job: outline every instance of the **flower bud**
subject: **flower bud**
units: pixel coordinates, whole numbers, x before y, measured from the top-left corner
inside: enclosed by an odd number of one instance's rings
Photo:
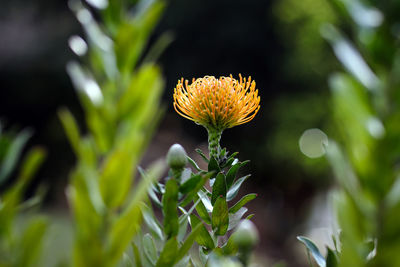
[[[259,239],[259,235],[257,230],[255,226],[251,221],[246,219],[247,220],[242,220],[232,237],[235,244],[241,249],[248,249],[250,250],[258,243]]]
[[[167,163],[170,167],[172,169],[183,169],[187,163],[188,162],[187,157],[186,151],[184,149],[180,144],[175,144],[171,146],[167,154]]]

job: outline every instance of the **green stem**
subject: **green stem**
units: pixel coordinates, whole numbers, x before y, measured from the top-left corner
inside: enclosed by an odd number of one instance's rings
[[[208,136],[209,154],[210,158],[213,157],[218,161],[219,161],[221,148],[220,147],[220,141],[222,133],[222,131],[220,130],[218,130],[207,128],[208,132]]]
[[[183,169],[184,168],[171,168],[172,176],[178,181],[179,185],[181,181],[181,176]]]

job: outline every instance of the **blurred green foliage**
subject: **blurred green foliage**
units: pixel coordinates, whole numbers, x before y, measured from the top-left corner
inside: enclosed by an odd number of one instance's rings
[[[286,77],[290,77],[297,82],[308,81],[308,83],[315,85],[320,83],[327,73],[335,66],[335,62],[325,41],[319,36],[320,27],[322,23],[334,23],[338,21],[338,16],[334,11],[328,0],[307,0],[303,1],[287,0],[283,0],[275,2],[274,13],[278,22],[279,35],[287,41],[283,43],[286,51],[284,58],[284,68]]]
[[[60,117],[71,144],[77,157],[76,167],[71,175],[71,180],[67,190],[68,198],[74,216],[75,234],[72,266],[114,266],[120,263],[133,237],[139,230],[141,218],[140,209],[148,188],[162,173],[164,163],[156,162],[149,170],[146,176],[132,188],[137,166],[161,114],[160,99],[164,83],[160,70],[154,63],[155,55],[161,51],[155,50],[145,58],[144,51],[151,32],[161,15],[164,5],[163,1],[139,1],[134,5],[121,1],[88,1],[95,9],[95,14],[80,1],[70,1],[69,5],[82,25],[86,37],[86,41],[76,35],[70,39],[70,47],[81,59],[83,63],[73,62],[68,63],[67,70],[76,89],[85,114],[87,130],[85,134],[81,134],[73,115],[66,109],[60,110]],[[100,16],[102,20],[96,21],[95,17]]]
[[[0,201],[0,266],[14,266],[12,267],[37,266],[41,254],[43,238],[47,228],[47,219],[37,215],[23,221],[23,223],[17,224],[18,218],[24,212],[28,211],[38,204],[43,196],[43,192],[38,192],[32,197],[26,200],[24,195],[34,176],[44,159],[46,154],[44,150],[38,147],[32,148],[23,158],[22,152],[32,133],[28,130],[24,130],[18,133],[8,132],[4,132],[1,123],[0,126],[0,185],[10,184],[7,188],[2,191]],[[15,181],[9,181],[13,173],[17,174]],[[21,167],[16,167],[22,158]]]
[[[400,148],[399,99],[400,50],[398,46],[399,34],[397,30],[399,23],[398,18],[400,3],[396,1],[387,1],[386,2],[333,0],[332,5],[346,26],[339,27],[328,23],[322,29],[322,35],[330,43],[337,58],[343,66],[344,71],[332,74],[329,80],[332,97],[333,113],[340,136],[337,141],[330,140],[327,149],[327,155],[341,189],[335,195],[336,213],[341,230],[339,246],[334,250],[329,250],[325,260],[316,252],[312,254],[320,266],[398,266],[400,261],[398,252],[400,247],[400,220],[399,173],[398,164]],[[311,246],[306,244],[311,251],[316,250]]]

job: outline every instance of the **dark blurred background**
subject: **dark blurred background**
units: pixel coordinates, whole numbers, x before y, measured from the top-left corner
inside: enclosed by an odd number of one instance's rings
[[[326,133],[332,132],[329,115],[329,94],[326,83],[327,75],[338,67],[329,47],[321,38],[319,32],[321,23],[338,21],[337,17],[326,0],[279,0],[274,1],[252,0],[243,1],[235,0],[170,0],[152,40],[169,30],[174,35],[174,41],[164,52],[159,61],[164,71],[167,86],[163,98],[167,111],[143,161],[143,165],[158,157],[164,156],[169,146],[176,142],[182,143],[190,153],[196,147],[206,148],[206,130],[177,115],[172,109],[172,93],[177,80],[183,77],[189,79],[206,75],[225,76],[229,74],[251,76],[256,81],[261,97],[261,110],[254,120],[242,126],[227,130],[222,137],[222,145],[232,151],[240,151],[240,158],[252,160],[245,170],[252,173],[252,179],[243,191],[259,193],[259,198],[249,205],[250,212],[256,214],[255,221],[262,235],[259,253],[274,262],[284,258],[290,266],[301,266],[294,247],[295,235],[304,233],[314,195],[329,188],[331,175],[323,158],[310,159],[301,153],[298,143],[300,137],[305,130],[311,128],[324,129]],[[82,121],[83,115],[73,88],[65,69],[66,63],[75,57],[68,47],[68,38],[74,34],[81,34],[81,28],[64,0],[53,1],[37,0],[2,0],[0,11],[0,117],[7,126],[19,129],[30,127],[36,132],[30,144],[40,144],[48,150],[48,157],[36,182],[50,185],[46,203],[49,208],[67,208],[64,191],[69,172],[74,163],[74,158],[57,116],[57,109],[66,105]]]

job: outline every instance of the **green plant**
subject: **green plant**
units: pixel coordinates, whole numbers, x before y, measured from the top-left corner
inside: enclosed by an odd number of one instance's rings
[[[308,246],[320,266],[398,266],[400,261],[398,251],[400,247],[400,224],[399,171],[397,165],[399,153],[400,129],[399,125],[400,111],[398,107],[399,102],[400,70],[400,51],[398,47],[398,32],[394,30],[398,24],[397,14],[400,9],[400,4],[395,1],[382,2],[370,1],[352,1],[336,0],[331,2],[348,27],[342,30],[332,25],[325,25],[322,29],[322,33],[332,46],[335,54],[347,72],[334,73],[329,80],[332,94],[333,111],[337,127],[343,138],[338,141],[331,140],[326,148],[328,157],[341,190],[335,194],[335,201],[338,221],[341,229],[340,240],[337,251],[337,262],[328,262],[329,252],[325,261],[312,249]],[[346,34],[352,38],[345,38]]]
[[[164,83],[160,69],[155,65],[154,61],[167,39],[163,39],[144,57],[144,53],[151,32],[161,15],[164,5],[163,1],[139,1],[131,12],[132,5],[125,1],[87,1],[93,6],[100,21],[96,20],[91,10],[83,2],[70,0],[69,4],[83,28],[86,37],[86,41],[76,35],[70,39],[70,47],[81,59],[82,64],[75,61],[68,63],[67,70],[76,89],[85,114],[87,132],[82,135],[72,114],[66,109],[61,110],[59,114],[67,136],[77,157],[76,167],[71,174],[71,178],[67,193],[74,220],[75,234],[72,266],[115,266],[123,261],[125,253],[132,239],[139,229],[142,216],[140,210],[149,186],[160,177],[164,167],[164,162],[156,162],[138,184],[134,185],[134,178],[138,164],[161,114],[160,99]]]
[[[0,185],[5,189],[1,192],[0,199],[0,266],[14,266],[19,267],[28,266],[38,266],[38,260],[41,254],[43,237],[47,229],[47,219],[39,215],[29,216],[25,213],[41,202],[44,191],[40,190],[32,197],[26,200],[24,195],[29,186],[31,181],[44,159],[46,152],[41,148],[37,147],[31,148],[23,158],[21,167],[16,170],[21,157],[22,151],[31,135],[30,130],[24,130],[16,134],[12,132],[5,132],[0,123]],[[12,182],[8,181],[17,170],[17,174],[16,180]],[[24,222],[19,223],[19,218],[24,215]]]
[[[257,231],[250,221],[246,220],[237,226],[247,211],[244,205],[255,198],[257,194],[248,194],[232,205],[228,205],[236,196],[242,184],[250,175],[236,179],[239,169],[249,162],[239,162],[236,157],[237,153],[228,154],[227,149],[221,149],[219,141],[223,130],[246,122],[252,119],[259,109],[259,98],[255,89],[255,83],[245,79],[238,81],[230,77],[222,77],[218,80],[208,76],[196,80],[190,85],[186,82],[186,89],[183,88],[183,80],[179,81],[174,94],[174,105],[177,112],[187,118],[191,119],[207,128],[209,135],[209,158],[201,150],[195,150],[206,162],[208,166],[207,170],[202,170],[195,161],[187,156],[185,150],[178,144],[173,145],[168,152],[167,161],[170,168],[169,174],[164,183],[160,182],[155,184],[149,192],[149,198],[154,207],[161,209],[164,218],[160,223],[150,206],[143,207],[143,214],[147,233],[138,237],[133,245],[135,266],[249,266],[251,252],[258,240]],[[189,253],[195,241],[199,245],[198,253]],[[189,163],[194,171],[186,167]],[[190,223],[191,232],[187,232]],[[253,216],[249,215],[247,220]]]

